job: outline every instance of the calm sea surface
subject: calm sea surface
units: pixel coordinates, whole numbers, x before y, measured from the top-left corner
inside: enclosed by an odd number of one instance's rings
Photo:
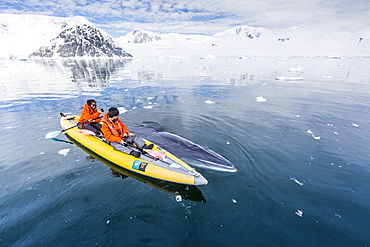
[[[136,58],[129,60],[0,61],[0,188],[0,246],[370,246],[370,241],[370,58],[360,58],[220,58],[212,59],[190,58]],[[130,129],[155,142],[155,135],[143,128],[142,123],[152,123],[167,131],[209,148],[227,158],[239,170],[233,174],[201,167],[195,167],[209,181],[208,185],[196,187],[178,185],[117,171],[70,143],[64,135],[59,135],[60,141],[45,139],[45,134],[59,129],[59,112],[79,114],[84,103],[91,98],[97,99],[99,108],[124,107],[127,111],[120,116]],[[276,80],[275,77],[302,77],[297,80]]]

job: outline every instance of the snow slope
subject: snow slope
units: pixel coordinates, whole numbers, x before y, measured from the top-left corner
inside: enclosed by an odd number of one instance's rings
[[[169,34],[156,34],[149,31],[135,30],[121,37],[115,39],[116,45],[136,57],[151,56],[176,56],[187,57],[198,56],[206,58],[213,58],[219,56],[335,56],[370,56],[370,31],[360,33],[340,32],[333,30],[329,32],[324,32],[304,26],[293,27],[288,29],[272,30],[247,26],[238,26],[210,36],[202,35],[185,35],[173,33]],[[22,15],[0,14],[0,57],[26,57],[57,37],[63,30],[80,25],[95,26],[86,19],[82,17],[65,18],[33,15]],[[104,33],[107,37],[111,35]]]
[[[77,25],[84,25],[82,24],[93,25],[86,18],[82,17],[63,18],[37,15],[24,15],[4,14],[0,14],[0,57],[19,56],[27,56],[38,49],[40,46],[54,38],[65,29]]]

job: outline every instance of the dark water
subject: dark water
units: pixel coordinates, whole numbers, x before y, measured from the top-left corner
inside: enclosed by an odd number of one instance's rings
[[[227,58],[211,60],[198,59],[150,58],[118,61],[55,61],[33,62],[1,61],[0,140],[0,246],[370,246],[370,184],[369,119],[370,59],[288,58],[259,58],[243,59]],[[171,132],[208,147],[230,160],[238,170],[235,174],[196,167],[209,181],[209,185],[196,187],[177,185],[113,170],[108,166],[71,144],[44,139],[46,133],[59,129],[59,112],[79,114],[80,108],[88,98],[95,98],[106,111],[110,106],[125,107],[128,111],[120,116],[131,130],[146,135],[141,125],[145,122],[157,123],[164,131]],[[276,76],[301,76],[304,81],[276,81]],[[301,66],[305,66],[303,72],[288,72],[289,68]],[[261,96],[268,101],[257,103],[256,98]],[[183,196],[181,201],[176,200],[177,195]],[[60,135],[60,139],[67,141],[66,136]],[[66,155],[58,154],[65,149]]]

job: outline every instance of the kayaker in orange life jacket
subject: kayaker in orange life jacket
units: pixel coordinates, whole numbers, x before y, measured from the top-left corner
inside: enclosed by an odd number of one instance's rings
[[[109,113],[104,114],[103,118],[103,122],[101,130],[105,138],[111,145],[114,149],[125,153],[130,154],[136,157],[140,157],[140,152],[134,151],[127,147],[126,144],[135,144],[137,148],[143,152],[145,152],[145,149],[152,149],[154,144],[146,145],[143,139],[135,135],[129,135],[129,131],[127,127],[122,122],[119,118],[119,111],[116,107],[111,107],[108,112]]]
[[[100,115],[104,110],[103,109],[97,110],[97,104],[95,100],[94,99],[90,99],[84,104],[79,121],[79,123],[85,122],[88,121],[88,123],[86,123],[81,126],[80,127],[84,129],[87,129],[94,132],[95,134],[100,135],[101,126],[102,125],[98,123],[101,121],[101,118],[98,118]],[[99,119],[94,119],[97,118]]]

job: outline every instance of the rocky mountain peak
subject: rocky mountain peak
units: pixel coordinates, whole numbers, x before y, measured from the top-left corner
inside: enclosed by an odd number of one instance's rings
[[[35,52],[30,55],[30,57],[131,57],[130,54],[122,50],[122,48],[116,46],[114,40],[107,34],[103,34],[100,30],[93,26],[85,24],[79,25],[63,30],[56,38],[52,39],[48,45],[41,47]]]

